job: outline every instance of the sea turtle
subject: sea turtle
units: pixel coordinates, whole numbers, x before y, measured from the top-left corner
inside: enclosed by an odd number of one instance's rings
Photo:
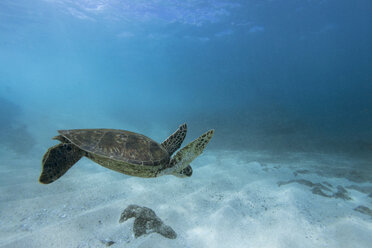
[[[212,137],[214,133],[213,129],[206,132],[183,148],[171,157],[174,152],[179,149],[186,135],[187,129],[186,124],[182,124],[170,137],[160,144],[149,138],[141,134],[123,130],[109,129],[89,129],[59,130],[59,135],[53,138],[61,142],[47,150],[42,160],[42,170],[39,181],[44,184],[48,184],[53,182],[63,175],[79,160],[84,156],[106,168],[122,173],[133,176],[148,178],[171,174],[178,177],[189,177],[193,174],[190,164],[195,158],[201,154]]]

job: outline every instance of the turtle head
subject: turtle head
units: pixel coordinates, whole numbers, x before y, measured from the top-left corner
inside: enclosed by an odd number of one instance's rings
[[[187,177],[191,177],[191,176],[193,172],[192,167],[189,165],[188,164],[185,168],[180,171],[175,171],[171,174],[177,177],[183,178]]]
[[[215,130],[209,130],[177,152],[172,158],[170,162],[169,167],[160,174],[158,175],[171,174],[180,178],[189,177],[192,175],[192,168],[190,164],[193,160],[201,154],[213,136]]]

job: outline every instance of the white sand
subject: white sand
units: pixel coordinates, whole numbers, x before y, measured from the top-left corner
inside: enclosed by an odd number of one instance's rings
[[[361,204],[372,209],[372,199],[365,194],[355,190],[348,190],[352,200],[348,201],[341,199],[323,197],[312,193],[309,187],[296,183],[278,186],[277,182],[295,179],[305,179],[316,183],[326,181],[333,185],[333,192],[339,184],[344,187],[352,185],[372,186],[366,182],[359,184],[343,178],[327,178],[312,172],[310,164],[299,156],[292,164],[280,163],[267,163],[260,154],[246,154],[242,152],[216,152],[208,150],[193,163],[194,173],[191,178],[183,179],[169,176],[153,179],[145,179],[126,176],[103,168],[84,158],[61,178],[50,185],[42,185],[37,182],[40,171],[40,161],[17,159],[2,160],[0,170],[0,247],[107,247],[104,243],[111,240],[115,242],[111,247],[157,247],[224,248],[233,247],[282,248],[331,247],[337,248],[350,247],[372,247],[372,217],[352,210]],[[118,221],[121,213],[130,203],[152,208],[160,218],[178,233],[177,239],[171,240],[154,233],[135,239],[132,232],[133,218],[119,225]],[[294,170],[308,168],[311,173],[294,175]]]

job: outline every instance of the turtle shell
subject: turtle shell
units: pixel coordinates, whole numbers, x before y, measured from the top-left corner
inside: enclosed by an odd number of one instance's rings
[[[77,129],[73,130],[59,130],[58,132],[72,143],[81,149],[91,154],[100,156],[102,158],[110,160],[123,161],[123,162],[135,165],[156,166],[166,164],[169,162],[169,153],[160,144],[149,138],[141,134],[136,133],[123,130],[107,129]]]

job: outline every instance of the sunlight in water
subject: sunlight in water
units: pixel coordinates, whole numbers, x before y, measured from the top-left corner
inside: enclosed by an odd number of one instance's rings
[[[59,248],[118,247],[141,248],[247,248],[370,248],[372,243],[372,131],[372,69],[372,5],[367,1],[325,0],[299,1],[271,0],[0,0],[0,248]]]

